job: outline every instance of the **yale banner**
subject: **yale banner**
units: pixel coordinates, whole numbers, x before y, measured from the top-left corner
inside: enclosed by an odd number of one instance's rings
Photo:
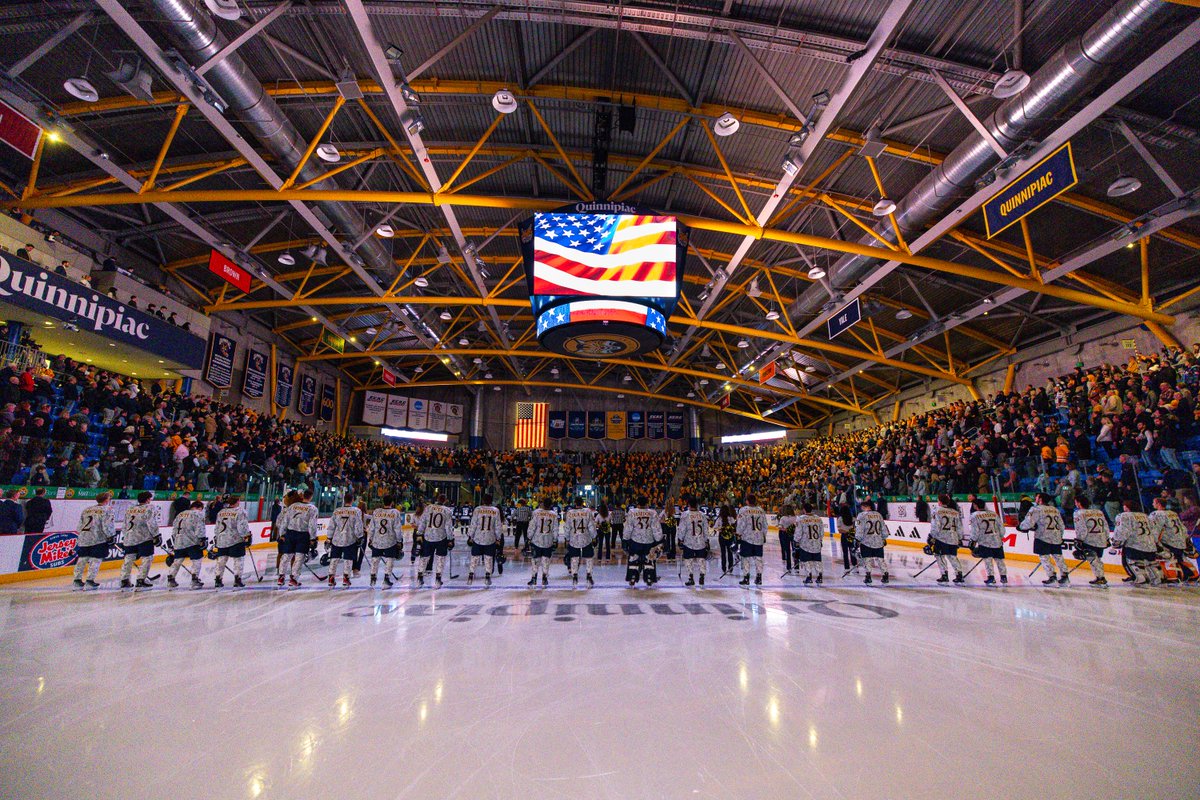
[[[990,239],[1071,188],[1078,182],[1071,146],[1068,141],[1036,165],[1014,180],[1002,191],[983,205],[986,234]]]
[[[611,440],[624,440],[627,434],[626,411],[608,411],[606,414],[606,437]]]

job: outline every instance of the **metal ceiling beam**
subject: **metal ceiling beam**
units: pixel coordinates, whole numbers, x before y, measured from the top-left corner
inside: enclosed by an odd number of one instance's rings
[[[7,71],[10,77],[16,78],[61,44],[82,27],[92,20],[94,13],[87,11],[78,15],[57,31],[52,36],[14,64]]]
[[[474,21],[463,31],[412,70],[406,73],[406,78],[411,81],[417,78],[455,49],[484,25],[503,10],[502,6],[496,5]]]
[[[209,60],[196,69],[197,74],[202,76],[244,44],[252,39],[286,11],[292,4],[292,0],[284,0],[280,4],[232,40]]]
[[[1115,126],[1146,164],[1155,174],[1173,196],[1180,199],[1185,193],[1180,186],[1165,169],[1162,165],[1151,153],[1123,120],[1115,120]]]

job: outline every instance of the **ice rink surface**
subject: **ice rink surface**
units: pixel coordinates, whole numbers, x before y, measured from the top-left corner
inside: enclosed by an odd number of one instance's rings
[[[617,565],[598,567],[596,588],[573,591],[557,558],[550,589],[527,590],[528,568],[516,559],[491,589],[463,587],[466,572],[441,591],[410,589],[408,559],[398,588],[373,592],[360,577],[352,589],[329,590],[306,572],[304,589],[286,591],[252,580],[248,589],[117,591],[112,570],[97,593],[70,592],[67,578],[0,588],[0,795],[4,798],[414,798],[483,800],[493,798],[870,798],[1088,798],[1194,798],[1200,796],[1200,589],[1135,589],[1118,581],[1105,590],[1088,587],[1083,569],[1072,587],[1047,589],[1023,578],[1034,565],[1011,561],[1012,586],[983,588],[981,567],[963,587],[933,585],[936,568],[911,581],[926,557],[898,548],[890,556],[894,586],[866,586],[826,560],[824,588],[804,587],[770,558],[764,590],[744,590],[731,577],[702,589],[682,587],[673,564],[663,564],[659,586],[629,590]]]

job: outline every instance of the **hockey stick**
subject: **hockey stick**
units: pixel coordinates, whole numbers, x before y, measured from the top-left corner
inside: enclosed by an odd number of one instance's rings
[[[963,575],[964,579],[970,575],[979,565],[983,563],[983,559],[978,559],[974,565]]]
[[[721,576],[719,576],[718,580],[722,580],[727,576],[732,575],[737,569],[741,562],[740,551],[733,551],[733,559],[728,569],[723,572]]]
[[[1042,565],[1040,561],[1031,572],[1027,575],[1027,579],[1032,578],[1041,567]]]
[[[909,577],[914,579],[918,577],[931,567],[938,563],[936,557],[932,561],[916,573]]]

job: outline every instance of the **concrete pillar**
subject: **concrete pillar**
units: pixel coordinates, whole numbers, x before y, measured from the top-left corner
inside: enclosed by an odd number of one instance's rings
[[[484,434],[484,417],[482,401],[484,394],[481,390],[472,400],[472,406],[468,444],[469,450],[481,450],[486,448],[486,440]]]
[[[700,452],[702,449],[702,433],[698,410],[694,407],[689,407],[688,412],[689,438],[689,447],[692,452]]]

